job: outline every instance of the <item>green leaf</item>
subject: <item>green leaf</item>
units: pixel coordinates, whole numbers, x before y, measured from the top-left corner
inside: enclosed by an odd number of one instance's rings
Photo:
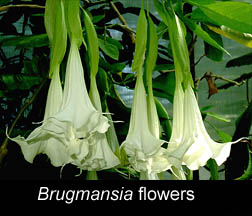
[[[168,73],[160,75],[154,79],[153,80],[153,86],[154,96],[165,98],[169,100],[171,102],[173,102],[173,98],[175,89],[175,73],[173,72],[169,73]]]
[[[242,56],[235,58],[227,62],[226,66],[227,68],[232,67],[239,66],[248,65],[252,64],[252,60],[251,62],[252,56],[252,52],[247,54],[246,54]]]
[[[90,72],[91,75],[96,76],[97,72],[98,72],[99,58],[99,51],[98,38],[93,24],[89,16],[86,12],[87,11],[83,10],[84,16],[84,22],[87,35],[87,39],[88,43],[87,42],[88,48],[89,62],[91,71]]]
[[[164,7],[163,4],[158,1],[160,0],[154,0],[154,6],[162,20],[165,24],[167,26],[169,26],[168,22],[169,22],[167,18],[167,14],[165,10],[164,11]]]
[[[167,39],[169,39],[168,32],[168,28],[166,24],[162,21],[161,21],[158,26],[157,29],[157,34],[159,39],[161,38],[169,40]]]
[[[185,87],[189,84],[189,85],[193,86],[193,82],[190,70],[189,54],[187,45],[186,40],[186,34],[185,27],[184,23],[180,20],[173,10],[170,16],[168,10],[166,10],[167,12],[167,16],[166,16],[169,26],[169,34],[170,42],[172,49],[172,51],[174,62],[176,74],[176,80],[183,83]]]
[[[208,58],[214,61],[220,62],[221,60],[222,62],[223,55],[223,51],[222,51],[211,45],[205,42],[204,41],[205,49],[205,53]],[[212,38],[222,47],[223,47],[223,44],[222,37],[218,34],[210,30],[207,26],[203,25],[202,24],[202,29],[206,31],[210,36]]]
[[[205,112],[207,113],[202,112],[208,116],[216,119],[224,122],[231,122],[231,120],[224,117],[216,113],[212,112]]]
[[[249,159],[247,153],[248,155],[248,151],[247,147],[249,146],[244,145],[245,143],[241,141],[240,143],[233,146],[232,147],[229,159],[227,161],[225,167],[225,171],[226,179],[233,179],[239,177],[237,176],[241,176],[244,171],[247,167],[247,166]],[[239,117],[236,122],[236,128],[233,136],[232,139],[234,141],[242,137],[248,137],[250,133],[252,124],[252,103],[251,101],[247,108]],[[236,165],[239,164],[239,166]]]
[[[244,33],[242,33],[238,31],[231,29],[223,25],[219,28],[220,27],[209,26],[211,25],[207,26],[213,31],[221,35],[225,36],[225,37],[233,40],[241,44],[250,48],[252,48],[252,34]]]
[[[213,105],[209,105],[207,106],[201,107],[200,110],[202,112],[210,109],[214,107]]]
[[[44,22],[44,23],[48,37],[51,43],[52,43],[54,35],[55,25],[56,19],[55,19],[58,9],[57,11],[60,1],[56,0],[54,1],[46,1],[45,7]]]
[[[249,146],[250,145],[246,145],[248,146],[248,155],[249,159],[247,168],[244,173],[243,175],[236,179],[239,180],[247,180],[251,178],[252,174],[252,159],[251,152]]]
[[[100,66],[98,70],[97,81],[97,85],[99,89],[99,91],[102,91],[106,97],[106,94],[109,94],[110,87],[109,86],[107,74]]]
[[[70,40],[74,40],[77,45],[79,46],[82,44],[83,40],[83,36],[81,23],[79,14],[80,6],[80,0],[75,0],[73,1],[64,1],[65,14],[66,20],[66,24],[68,31],[68,35],[69,33]]]
[[[27,90],[36,85],[40,84],[42,79],[40,76],[27,75],[23,74],[16,74],[18,75],[10,74],[2,74],[0,77],[0,82],[1,82],[6,86],[8,90]]]
[[[222,143],[230,142],[232,141],[232,137],[228,134],[221,130],[215,127],[214,125],[210,124],[210,122],[207,123],[217,132],[217,133]]]
[[[93,16],[92,21],[93,23],[97,23],[101,21],[101,20],[105,18],[105,14],[101,15]]]
[[[232,141],[232,137],[228,134],[216,128],[216,130],[218,134],[218,135],[223,143],[227,142],[231,142]]]
[[[49,20],[45,23],[47,28],[46,28],[50,42],[51,46],[50,66],[49,77],[52,77],[52,75],[55,71],[59,70],[59,66],[63,59],[66,51],[67,41],[67,31],[65,21],[64,9],[62,1],[55,1],[59,4],[55,5],[48,5],[52,7],[48,8],[50,9],[46,8],[46,15],[50,17],[49,18],[45,17],[45,21],[50,18],[54,19],[53,20],[53,21]]]
[[[185,24],[197,35],[203,40],[212,46],[223,52],[227,53],[226,54],[230,55],[228,51],[227,51],[215,40],[205,31],[198,25],[189,19],[180,15],[180,17]]]
[[[3,97],[5,97],[5,95],[4,91],[0,90],[0,98]]]
[[[198,22],[199,22],[203,23],[202,22],[207,24],[208,23],[214,24],[215,25],[219,25],[216,23],[204,14],[204,13],[200,8],[196,8],[195,11],[194,9],[191,15],[191,20]]]
[[[202,5],[200,6],[206,5],[217,2],[214,0],[184,0],[184,1],[194,5],[198,5],[196,6]]]
[[[165,108],[160,101],[156,98],[154,98],[157,111],[158,115],[160,119],[160,123],[163,129],[163,130],[167,137],[167,140],[169,140],[171,136],[172,130],[171,124],[170,123],[170,119],[168,114]]]
[[[110,37],[106,37],[105,41],[106,39],[106,42],[110,42],[108,43],[115,45],[119,50],[123,49],[123,48],[122,44],[118,41]]]
[[[47,46],[49,45],[49,42],[47,34],[40,34],[38,35],[20,36],[10,36],[12,37],[6,36],[1,36],[0,41],[0,46],[14,46],[17,48],[37,48]]]
[[[24,60],[24,73],[27,74],[38,74],[39,76],[40,71],[38,67],[39,63],[39,61],[43,60],[37,56],[33,56],[32,60]]]
[[[209,159],[207,162],[207,166],[209,167],[211,176],[211,180],[217,180],[219,179],[218,166],[215,160],[213,159]]]
[[[156,65],[154,70],[157,71],[162,71],[162,73],[169,72],[171,72],[171,70],[174,70],[174,64],[159,64],[161,65]]]
[[[187,2],[194,5],[198,6],[204,13],[208,17],[219,25],[223,25],[240,32],[252,34],[252,5],[248,3],[240,2],[233,2],[229,1],[221,2],[207,1],[191,0],[184,0]]]
[[[144,57],[147,41],[147,22],[144,9],[141,9],[140,12],[137,24],[136,36],[135,47],[135,52],[132,67],[132,71],[134,72],[138,70],[139,68],[143,66]]]
[[[126,64],[122,63],[116,63],[112,65],[110,69],[110,72],[113,74],[120,72],[122,72],[122,71],[126,66]]]
[[[1,6],[5,5],[11,2],[11,0],[1,0],[0,5]]]
[[[156,28],[153,22],[149,16],[148,19],[148,23],[147,40],[146,57],[145,66],[144,66],[146,79],[149,93],[153,94],[152,93],[152,75],[155,67],[158,54],[158,40]]]
[[[99,46],[103,52],[111,58],[115,60],[118,60],[119,56],[119,50],[117,46],[113,44],[112,44],[108,41],[107,40],[105,41],[104,39],[98,38]]]
[[[236,122],[236,129],[233,138],[233,140],[235,140],[241,137],[247,137],[249,134],[252,123],[252,103],[251,101],[248,107],[240,116]]]

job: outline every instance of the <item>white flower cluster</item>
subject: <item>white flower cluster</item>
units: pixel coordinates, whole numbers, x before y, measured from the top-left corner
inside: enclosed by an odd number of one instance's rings
[[[90,91],[88,95],[84,77],[84,72],[79,51],[79,47],[83,40],[81,27],[78,13],[79,9],[79,0],[67,1],[55,0],[57,1],[47,1],[46,8],[46,17],[55,17],[54,22],[48,22],[46,18],[45,23],[52,49],[51,55],[50,74],[52,78],[49,89],[43,123],[26,138],[20,136],[10,139],[19,144],[26,160],[32,164],[36,154],[44,153],[49,157],[52,165],[58,167],[69,163],[75,165],[81,169],[91,171],[97,171],[118,166],[120,162],[108,143],[106,134],[110,126],[107,118],[103,115],[95,78],[98,68],[99,56],[98,45],[88,46],[91,61],[91,78]],[[127,154],[129,163],[136,171],[140,172],[140,179],[159,179],[159,173],[170,169],[176,179],[186,179],[182,166],[186,165],[190,170],[196,170],[205,165],[210,158],[215,159],[219,166],[226,160],[230,153],[231,144],[238,142],[218,143],[212,140],[206,131],[194,93],[190,72],[189,56],[181,23],[175,13],[167,14],[166,23],[171,27],[169,31],[175,67],[176,84],[173,107],[173,124],[171,138],[168,143],[168,147],[164,149],[163,144],[168,142],[160,139],[160,126],[152,89],[152,74],[155,64],[157,52],[153,44],[157,39],[154,25],[149,17],[147,22],[144,10],[141,9],[137,26],[136,45],[133,67],[133,71],[137,72],[137,77],[131,114],[129,130],[126,139],[119,148]],[[59,67],[65,53],[68,33],[70,45],[63,90],[59,72]],[[145,63],[148,89],[147,95],[144,87],[142,70],[144,63],[146,46],[152,47],[152,55],[147,55]],[[87,33],[93,34],[93,40],[97,39],[96,33],[88,16],[84,11],[87,27]],[[151,40],[147,44],[147,29]],[[53,10],[56,4],[57,11]],[[73,12],[76,8],[77,13]]]

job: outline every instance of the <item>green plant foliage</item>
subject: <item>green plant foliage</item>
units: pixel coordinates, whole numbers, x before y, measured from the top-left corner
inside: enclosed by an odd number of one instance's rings
[[[39,35],[34,35],[16,36],[3,36],[0,38],[0,42],[1,46],[13,46],[19,49],[24,48],[37,48],[47,46],[49,45],[48,37],[47,34],[41,34]]]
[[[223,51],[219,49],[214,46],[210,45],[210,43],[208,43],[204,42],[205,48],[205,53],[207,57],[214,61],[221,62],[223,58]],[[210,36],[212,38],[218,43],[220,47],[223,47],[223,44],[222,37],[218,34],[212,31],[207,27],[203,24],[202,27]]]
[[[252,28],[251,19],[252,7],[249,3],[239,2],[226,1],[226,2],[209,1],[185,0],[187,2],[194,5],[198,6],[204,13],[204,14],[216,23],[220,25],[224,25],[230,28],[241,32],[248,33],[252,34]]]
[[[185,17],[180,16],[180,17],[184,22],[194,33],[200,37],[206,42],[217,49],[226,53],[229,55],[229,53],[217,42],[220,42],[219,37],[217,40],[215,37],[215,39],[209,35],[209,32],[205,31],[198,25],[193,22]]]
[[[0,0],[0,168],[0,178],[39,178],[59,179],[60,177],[69,179],[99,178],[108,175],[115,179],[139,179],[139,174],[130,166],[126,153],[120,150],[120,145],[125,139],[128,133],[131,110],[132,95],[125,97],[118,93],[119,88],[134,90],[137,71],[144,71],[144,81],[147,96],[153,91],[156,108],[160,124],[161,134],[160,138],[168,142],[171,138],[173,117],[164,104],[172,105],[176,86],[175,73],[175,66],[181,69],[184,88],[189,81],[192,86],[194,81],[201,82],[200,75],[207,71],[198,71],[195,55],[195,49],[200,46],[204,47],[201,54],[214,64],[221,62],[226,58],[231,58],[226,65],[227,71],[231,67],[240,67],[252,64],[252,56],[251,51],[232,59],[229,55],[229,47],[223,43],[223,35],[210,29],[211,27],[219,29],[224,26],[245,35],[252,36],[252,4],[237,1],[193,0],[147,0],[139,1],[138,6],[126,6],[125,0],[114,1],[58,0],[53,1],[37,0],[22,1],[10,0]],[[85,76],[87,90],[90,91],[90,79],[91,75],[96,78],[103,114],[108,117],[111,127],[109,132],[106,136],[113,151],[120,159],[121,165],[115,168],[96,173],[84,172],[78,177],[74,176],[80,171],[72,165],[68,165],[63,169],[52,167],[47,157],[38,155],[35,159],[33,164],[27,164],[20,150],[15,144],[9,145],[4,149],[6,141],[6,128],[11,129],[11,137],[21,134],[27,137],[38,125],[33,123],[42,121],[44,114],[49,86],[54,69],[59,66],[61,83],[63,89],[70,44],[70,40],[74,40],[78,45]],[[252,113],[251,96],[249,91],[241,100],[249,104],[245,111],[241,114],[234,126],[231,120],[216,112],[209,111],[211,105],[201,108],[201,114],[206,123],[212,120],[235,127],[234,137],[209,122],[221,142],[228,142],[243,137],[251,138]],[[226,179],[251,179],[252,172],[251,148],[249,138],[247,143],[240,142],[233,147],[230,157],[225,165],[225,171]],[[250,85],[252,76],[252,72],[246,69],[240,74],[224,83],[216,82],[218,90],[231,88],[238,83]],[[210,173],[212,181],[220,179],[220,169],[214,160],[210,159],[205,167]],[[18,170],[29,170],[15,173],[12,175],[7,171],[14,168]],[[171,176],[171,171],[164,171],[163,176]],[[170,36],[178,43],[170,44]],[[190,78],[194,70],[195,81]],[[240,171],[238,176],[235,170],[234,165]],[[201,94],[201,87],[194,92]],[[149,8],[150,2],[154,3],[153,8]],[[8,149],[8,158],[3,152]],[[171,25],[172,21],[176,20],[176,25]],[[49,9],[45,11],[45,2]],[[240,161],[240,154],[245,161]],[[128,17],[134,21],[130,24]],[[198,38],[203,40],[200,45]],[[66,17],[64,13],[71,14]],[[12,143],[7,138],[7,143]],[[30,173],[30,168],[35,171]],[[163,146],[168,147],[166,142]],[[177,52],[173,53],[174,48]]]
[[[229,67],[227,68],[232,67],[239,66],[248,65],[252,64],[252,60],[251,62],[252,57],[252,53],[248,53],[248,54],[243,55],[239,57],[232,59],[231,60],[227,62],[226,67]]]

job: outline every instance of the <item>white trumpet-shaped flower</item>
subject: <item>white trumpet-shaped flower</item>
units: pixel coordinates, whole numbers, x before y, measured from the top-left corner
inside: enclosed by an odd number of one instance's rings
[[[26,160],[32,163],[35,156],[40,153],[45,153],[50,159],[53,166],[62,166],[66,164],[71,163],[82,169],[91,170],[98,170],[110,168],[119,164],[119,160],[114,155],[107,142],[105,134],[109,127],[108,119],[102,115],[101,108],[97,110],[95,107],[97,103],[99,95],[95,95],[94,100],[94,106],[90,99],[86,88],[83,69],[78,47],[79,40],[76,40],[75,34],[70,34],[71,41],[70,50],[67,63],[63,95],[60,81],[59,70],[59,65],[64,55],[61,52],[57,64],[54,65],[52,79],[49,90],[44,118],[42,125],[34,130],[27,139],[20,136],[11,139],[20,145],[23,153]],[[75,1],[76,10],[79,10],[79,6],[78,1]],[[60,19],[65,19],[63,15],[57,21],[62,24]],[[70,20],[72,12],[66,15]],[[71,33],[75,32],[76,28],[71,29]]]
[[[143,83],[141,68],[138,72],[138,74],[134,94],[132,109],[131,113],[129,130],[126,139],[122,144],[122,146],[129,158],[130,163],[134,169],[141,173],[148,174],[149,177],[166,170],[170,168],[171,166],[166,156],[166,149],[162,148],[161,146],[165,141],[155,137],[151,132],[149,128],[149,125],[147,111],[147,105],[145,89]]]
[[[105,133],[102,133],[96,130],[88,140],[89,148],[89,154],[81,161],[80,168],[87,170],[92,171],[111,168],[116,166],[120,164],[119,160],[112,151],[108,143],[107,138]],[[91,77],[90,98],[94,106],[97,110],[98,112],[102,113],[102,110],[100,98],[98,90],[96,84],[95,76],[91,75]]]
[[[203,121],[196,98],[192,88],[189,84],[184,91],[182,88],[181,83],[177,83],[174,98],[174,108],[173,129],[171,138],[168,146],[169,158],[172,163],[178,167],[182,164],[185,164],[188,168],[192,170],[196,170],[200,167],[206,165],[206,163],[210,158],[215,159],[217,164],[220,165],[226,160],[230,153],[230,149],[232,144],[239,142],[241,139],[234,142],[220,143],[213,141],[207,132],[205,127]]]
[[[52,78],[49,89],[47,99],[46,107],[45,111],[43,124],[39,127],[34,130],[26,139],[24,137],[18,136],[14,138],[9,138],[13,141],[20,145],[23,154],[25,158],[28,162],[32,163],[36,155],[42,153],[47,154],[51,161],[52,165],[56,166],[60,166],[63,164],[70,163],[71,159],[67,153],[66,154],[65,148],[57,137],[47,133],[46,129],[47,125],[47,119],[59,111],[62,101],[62,89],[59,75],[59,71],[55,71]]]
[[[111,156],[115,157],[107,145],[104,144],[105,134],[109,126],[107,118],[103,116],[101,112],[97,111],[90,100],[86,87],[84,79],[84,73],[77,45],[73,41],[71,45],[69,57],[67,65],[63,101],[61,110],[48,120],[47,132],[56,136],[62,143],[65,147],[66,151],[72,157],[73,161],[72,163],[83,169],[92,170],[97,170],[110,168],[116,164],[111,160],[117,160]]]
[[[186,43],[183,24],[172,9],[170,14],[165,17],[171,31],[169,31],[170,41],[172,49],[174,60],[175,69],[176,85],[174,96],[173,111],[173,121],[172,134],[168,146],[168,156],[171,163],[181,171],[181,165],[185,165],[192,170],[197,170],[200,166],[204,166],[210,158],[215,159],[218,165],[220,165],[226,160],[230,153],[231,145],[240,141],[241,139],[234,142],[220,143],[213,141],[207,132],[205,127],[203,121],[196,98],[192,89],[193,83],[192,77],[190,71],[190,64],[188,51]],[[182,84],[184,86],[183,90]]]
[[[107,118],[95,109],[88,95],[84,79],[84,75],[78,48],[76,44],[72,42],[67,65],[63,99],[62,96],[62,91],[60,82],[59,73],[54,73],[53,76],[48,94],[47,102],[44,120],[42,125],[33,131],[27,139],[20,136],[12,139],[20,145],[26,160],[32,163],[35,156],[40,153],[44,153],[47,154],[51,161],[52,165],[57,166],[61,166],[70,163],[74,164],[83,169],[92,170],[98,170],[112,167],[115,163],[111,162],[109,151],[104,144],[103,137],[109,126]]]

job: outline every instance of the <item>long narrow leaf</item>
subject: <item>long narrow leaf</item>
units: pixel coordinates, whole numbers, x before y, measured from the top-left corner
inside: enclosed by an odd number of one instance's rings
[[[144,9],[141,9],[139,16],[138,23],[137,22],[136,40],[135,45],[136,43],[135,51],[132,68],[132,71],[137,71],[138,67],[142,67],[144,59],[144,54],[146,49],[147,39],[147,22]]]
[[[87,35],[88,49],[89,58],[90,62],[90,66],[91,72],[90,72],[94,77],[98,71],[99,57],[99,51],[98,38],[93,24],[89,16],[85,10],[83,10],[84,16],[84,22]]]
[[[202,39],[207,42],[207,43],[220,50],[224,52],[229,55],[230,55],[228,51],[227,51],[214,40],[211,36],[198,25],[189,19],[185,17],[180,15],[181,20],[197,35]]]

